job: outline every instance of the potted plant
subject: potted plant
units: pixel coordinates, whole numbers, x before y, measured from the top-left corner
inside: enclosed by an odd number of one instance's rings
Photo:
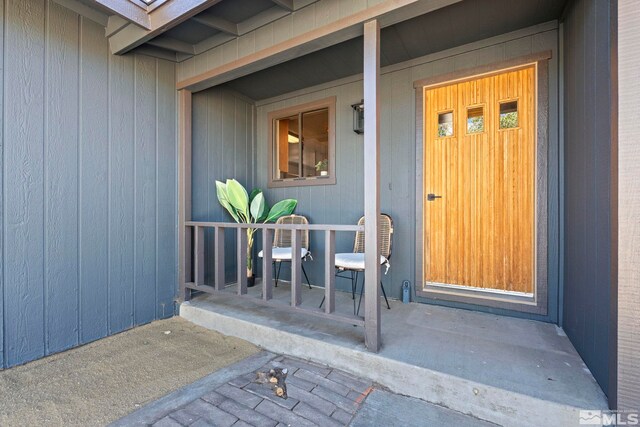
[[[315,165],[315,169],[320,172],[321,177],[322,176],[324,176],[328,175],[327,169],[328,165],[328,161],[329,160],[325,159],[321,161],[320,161]]]
[[[297,205],[297,200],[293,199],[286,199],[278,202],[269,209],[261,189],[254,189],[249,196],[246,190],[239,182],[234,179],[229,179],[224,183],[216,180],[216,190],[218,199],[221,205],[227,210],[234,220],[238,223],[252,224],[274,222],[280,217],[292,214]],[[247,228],[247,272],[248,286],[253,286],[255,283],[252,266],[253,262],[252,257],[255,228]]]

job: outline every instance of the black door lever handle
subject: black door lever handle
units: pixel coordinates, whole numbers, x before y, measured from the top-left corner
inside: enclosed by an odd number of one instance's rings
[[[427,196],[427,201],[433,201],[438,198],[442,198],[442,196],[437,195],[430,193]]]

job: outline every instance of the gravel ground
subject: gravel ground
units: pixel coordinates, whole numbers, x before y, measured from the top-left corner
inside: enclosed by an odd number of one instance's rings
[[[222,368],[245,358],[259,351],[257,347],[245,341],[220,334],[192,324],[180,317],[156,322],[74,349],[27,364],[0,372],[0,426],[92,426],[105,425],[137,409],[143,405]]]

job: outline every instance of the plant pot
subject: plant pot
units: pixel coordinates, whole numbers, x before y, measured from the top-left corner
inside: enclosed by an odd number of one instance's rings
[[[255,285],[255,276],[253,275],[249,276],[247,276],[247,287],[254,287]]]

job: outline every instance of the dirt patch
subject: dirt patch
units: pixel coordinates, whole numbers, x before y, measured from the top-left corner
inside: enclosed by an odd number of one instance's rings
[[[22,366],[0,372],[0,426],[51,425],[105,425],[135,410],[149,402],[222,368],[256,353],[259,349],[248,342],[205,329],[179,318],[174,318],[156,322],[71,350]]]

